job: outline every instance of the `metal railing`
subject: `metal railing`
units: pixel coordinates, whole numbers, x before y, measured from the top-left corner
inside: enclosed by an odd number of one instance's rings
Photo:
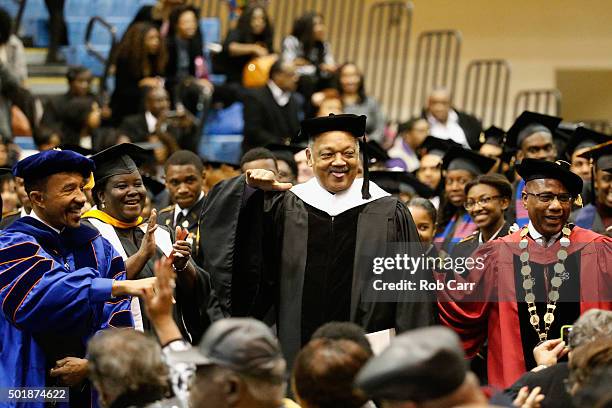
[[[561,92],[557,89],[531,89],[529,90],[521,90],[515,95],[514,104],[514,117],[517,117],[522,111],[527,110],[549,115],[559,116],[561,109],[561,103],[562,97]]]
[[[363,51],[354,60],[361,62],[368,93],[377,99],[385,112],[387,120],[396,122],[406,119],[411,115],[405,105],[404,98],[408,91],[408,68],[410,35],[412,23],[413,4],[405,1],[383,1],[370,6],[367,36],[365,47],[355,47]]]
[[[420,112],[430,91],[439,87],[448,88],[452,98],[455,93],[458,75],[462,38],[461,33],[456,30],[435,30],[433,31],[425,31],[419,34],[414,63],[414,71],[412,85],[411,112],[416,115]]]
[[[470,62],[467,66],[465,71],[463,97],[462,109],[467,112],[475,116],[481,120],[484,128],[494,125],[503,128],[505,124],[506,111],[508,100],[511,71],[509,63],[505,60],[501,59],[478,59]]]
[[[13,23],[12,32],[14,34],[18,34],[19,30],[24,13],[27,1],[28,0],[13,0],[15,4],[19,5],[18,11]]]
[[[99,92],[101,94],[105,93],[107,86],[107,79],[112,61],[112,57],[117,44],[117,28],[99,16],[94,16],[89,21],[86,29],[85,38],[85,45],[87,52],[96,58],[104,66],[103,73],[100,79]],[[95,49],[91,42],[92,32],[97,23],[109,32],[111,40],[108,56],[105,57],[102,53]]]
[[[612,120],[594,120],[581,120],[581,122],[587,127],[595,131],[606,134],[612,135]]]

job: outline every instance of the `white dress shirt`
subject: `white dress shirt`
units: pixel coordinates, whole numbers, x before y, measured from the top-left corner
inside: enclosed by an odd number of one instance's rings
[[[150,111],[146,111],[145,114],[145,119],[147,126],[148,132],[150,133],[154,133],[155,131],[158,120]]]
[[[291,92],[286,92],[280,89],[272,80],[268,80],[267,85],[271,92],[276,102],[279,106],[283,107],[288,104],[291,96]]]
[[[450,110],[446,123],[439,122],[432,114],[427,114],[427,120],[430,126],[430,135],[445,140],[452,140],[462,145],[467,148],[470,148],[467,138],[463,129],[459,126],[458,119],[458,115],[454,110]]]
[[[186,217],[193,206],[188,208],[183,209],[177,204],[175,204],[174,213],[174,224],[175,226],[180,213],[182,212],[184,217]],[[202,191],[199,197],[196,201],[194,205],[195,206],[198,202],[204,198],[204,194]]]
[[[533,240],[540,245],[546,248],[554,244],[557,240],[561,236],[562,232],[557,233],[548,240],[540,233],[536,230],[531,221],[529,221],[528,228],[529,234]]]
[[[60,230],[53,227],[43,220],[36,214],[34,210],[32,210],[28,216],[33,218],[44,224],[50,228],[54,231],[59,235],[61,232]]]

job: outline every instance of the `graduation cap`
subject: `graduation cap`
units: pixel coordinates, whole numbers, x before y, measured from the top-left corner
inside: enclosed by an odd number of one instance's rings
[[[28,157],[18,162],[12,169],[14,176],[23,178],[25,183],[27,183],[55,174],[65,172],[73,172],[80,173],[84,178],[88,178],[94,170],[96,166],[93,160],[73,151],[54,149],[41,152]]]
[[[484,131],[485,140],[483,144],[488,144],[496,146],[502,147],[506,133],[505,131],[495,126],[491,126]]]
[[[425,198],[429,198],[435,195],[435,193],[433,189],[421,182],[411,173],[402,171],[383,170],[370,172],[370,179],[384,190],[392,194],[407,193]]]
[[[144,149],[136,144],[128,143],[123,143],[108,148],[98,153],[94,154],[91,158],[96,164],[96,169],[94,172],[94,177],[97,183],[112,176],[123,174],[130,174],[138,170],[140,165],[147,161],[149,153]]]
[[[363,150],[366,152],[371,163],[385,162],[391,159],[386,151],[382,147],[379,143],[373,140],[368,140],[363,146]]]
[[[356,377],[355,386],[363,391],[372,399],[382,400],[422,402],[436,399],[449,395],[459,388],[464,382],[468,371],[459,337],[450,329],[440,326],[433,326],[409,331],[399,335],[391,341],[390,345],[378,355],[369,360]]]
[[[430,154],[440,156],[438,157],[443,157],[450,148],[454,146],[461,147],[461,144],[449,139],[442,139],[432,136],[427,136],[421,145],[417,150],[425,150],[426,154]]]
[[[612,140],[612,137],[608,135],[594,131],[583,126],[578,126],[573,133],[566,147],[566,156],[570,159],[575,151],[596,146]]]
[[[154,196],[156,196],[161,193],[165,189],[165,185],[159,181],[147,175],[143,175],[142,178],[144,184],[147,190]]]
[[[363,166],[363,172],[362,199],[369,199],[371,196],[369,192],[369,171],[367,163],[369,163],[368,151],[364,142],[366,130],[366,115],[342,114],[337,115],[331,114],[329,116],[317,117],[302,121],[300,132],[298,138],[303,139],[314,140],[318,136],[325,133],[335,131],[340,131],[348,133],[360,141],[361,150],[363,155],[363,161],[367,164]]]
[[[582,191],[583,186],[583,182],[580,176],[570,171],[570,165],[568,162],[561,160],[554,162],[544,160],[532,159],[523,159],[516,169],[518,173],[523,179],[526,182],[537,179],[552,179],[559,180],[573,197],[578,197]]]
[[[490,171],[495,164],[496,160],[467,149],[460,147],[454,146],[443,156],[442,167],[443,170],[466,170],[475,175],[485,174]]]
[[[542,132],[546,132],[554,135],[557,128],[561,122],[561,118],[552,116],[529,111],[524,111],[519,116],[506,134],[506,144],[511,147],[519,148],[524,140],[535,133]]]

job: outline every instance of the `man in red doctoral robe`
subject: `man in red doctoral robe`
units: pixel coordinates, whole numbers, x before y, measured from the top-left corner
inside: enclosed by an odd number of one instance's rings
[[[552,162],[524,158],[517,171],[527,184],[521,197],[529,215],[529,224],[517,232],[487,243],[470,257],[482,260],[482,266],[473,268],[465,278],[457,275],[439,277],[447,282],[446,290],[439,292],[439,316],[442,323],[454,329],[461,337],[467,355],[470,359],[480,352],[487,339],[488,343],[487,363],[489,384],[495,387],[507,387],[526,371],[536,366],[532,351],[534,347],[545,340],[559,337],[562,326],[572,324],[582,313],[591,308],[612,310],[612,239],[567,223],[573,203],[582,190],[582,179],[568,170],[570,164],[562,161]],[[450,280],[477,283],[471,291],[451,290]]]

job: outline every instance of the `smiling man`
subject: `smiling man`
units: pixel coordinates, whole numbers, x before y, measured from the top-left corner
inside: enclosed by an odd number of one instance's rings
[[[365,275],[365,257],[382,250],[391,242],[413,242],[419,247],[419,237],[410,214],[402,203],[368,180],[366,171],[363,178],[357,178],[359,163],[359,140],[365,133],[365,117],[347,114],[316,118],[302,122],[301,134],[310,141],[306,157],[316,177],[297,186],[276,181],[274,173],[264,169],[248,170],[246,175],[220,183],[209,195],[205,204],[203,222],[206,233],[202,240],[206,268],[211,271],[222,302],[228,313],[251,315],[262,319],[273,304],[277,305],[279,337],[286,357],[290,363],[299,349],[319,326],[330,321],[354,321],[370,332],[393,328],[400,331],[433,323],[432,302],[404,303],[364,301],[361,284]]]
[[[528,212],[529,224],[513,233],[485,244],[471,257],[485,259],[484,268],[473,268],[466,281],[478,283],[477,290],[471,293],[446,293],[452,300],[464,302],[440,302],[441,322],[456,330],[462,339],[468,359],[474,357],[488,338],[488,383],[495,387],[507,387],[526,371],[532,369],[537,365],[531,350],[541,342],[558,337],[562,326],[571,324],[585,311],[592,308],[612,309],[612,270],[609,264],[612,257],[612,239],[568,223],[571,207],[582,190],[582,179],[570,171],[570,164],[562,161],[552,162],[544,160],[524,159],[518,167],[518,173],[525,182],[522,200]],[[458,280],[464,279],[456,274]]]
[[[98,331],[110,327],[133,327],[129,295],[138,295],[153,285],[153,280],[125,281],[125,266],[118,253],[97,231],[80,223],[81,210],[86,201],[84,188],[94,167],[93,161],[77,153],[69,151],[50,150],[29,157],[17,163],[13,170],[15,176],[23,178],[26,191],[32,206],[30,214],[20,218],[0,234],[0,301],[2,305],[0,320],[0,388],[58,386],[70,386],[70,402],[75,406],[88,406],[92,403],[89,385],[86,379],[88,362],[84,359],[86,341]],[[43,407],[44,402],[25,404],[29,407]],[[5,407],[25,406],[15,402],[1,405]],[[58,403],[58,407],[67,407],[68,403]]]

